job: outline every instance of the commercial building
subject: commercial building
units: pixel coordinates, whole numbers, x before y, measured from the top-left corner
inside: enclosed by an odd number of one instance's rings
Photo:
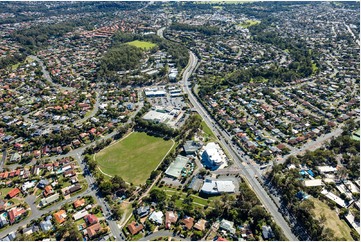
[[[216,170],[218,168],[223,164],[226,162],[226,157],[224,153],[218,144],[217,144],[213,142],[209,142],[204,148],[204,150],[201,156],[202,157],[202,161],[206,167],[212,170]]]
[[[187,141],[186,141],[183,147],[184,151],[186,154],[187,155],[192,155],[196,154],[196,152],[200,149],[200,145],[194,141],[190,140],[189,140]]]
[[[148,97],[162,97],[166,96],[166,92],[161,90],[148,89],[147,88],[144,92],[147,98]]]
[[[189,160],[188,158],[180,155],[178,155],[175,160],[170,164],[168,168],[165,172],[166,175],[173,178],[177,179],[181,177],[182,172],[185,168]]]
[[[201,192],[208,194],[215,195],[223,193],[234,193],[236,190],[235,183],[234,185],[233,181],[227,181],[221,180],[223,181],[217,180],[213,180],[209,178],[206,178],[204,183],[201,189]]]
[[[172,118],[168,113],[164,113],[155,111],[153,110],[151,110],[143,116],[143,119],[148,120],[155,121],[153,122],[160,123],[164,123],[171,118]]]

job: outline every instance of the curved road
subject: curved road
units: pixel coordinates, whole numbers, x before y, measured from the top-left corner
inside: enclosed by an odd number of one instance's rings
[[[30,55],[29,57],[34,60],[38,62],[39,63],[41,68],[42,68],[43,76],[47,81],[61,90],[67,91],[71,91],[72,92],[76,90],[75,88],[67,87],[65,87],[59,84],[54,83],[50,76],[49,72],[47,71],[45,66],[42,60],[37,57],[38,56]]]

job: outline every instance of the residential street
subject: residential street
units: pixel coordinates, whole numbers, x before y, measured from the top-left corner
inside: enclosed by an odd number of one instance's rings
[[[74,197],[70,198],[70,199],[59,202],[54,205],[42,210],[37,209],[36,205],[34,204],[35,198],[33,195],[30,195],[25,198],[25,202],[30,206],[31,210],[31,215],[26,219],[0,232],[0,236],[1,238],[5,236],[12,231],[16,231],[19,227],[27,225],[31,220],[36,219],[49,212],[54,212],[67,202],[74,202],[77,198],[81,196],[90,195],[94,197],[103,210],[108,222],[111,231],[113,235],[119,241],[125,238],[123,234],[116,221],[115,221],[110,218],[111,214],[109,205],[106,202],[100,195],[97,191],[98,189],[94,179],[89,172],[84,175],[84,176],[88,184],[88,189]],[[91,143],[82,147],[75,149],[64,155],[54,156],[49,159],[54,160],[61,158],[72,156],[76,159],[82,171],[86,171],[86,164],[82,162],[82,158],[81,155],[87,147],[95,144],[95,141]],[[114,136],[118,132],[113,130],[113,132],[101,138],[101,140],[105,140]],[[134,113],[129,119],[127,123],[131,122],[131,118],[141,109],[142,105],[139,105],[138,109]]]
[[[190,241],[190,238],[182,238],[178,236],[174,236],[173,233],[173,232],[166,230],[160,230],[162,231],[158,231],[140,239],[139,241],[151,241],[157,238],[162,237],[167,237],[171,236],[172,237],[178,241]]]

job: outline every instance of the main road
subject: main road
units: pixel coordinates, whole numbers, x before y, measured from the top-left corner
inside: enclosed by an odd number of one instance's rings
[[[182,80],[184,85],[184,90],[188,95],[188,97],[193,106],[202,117],[206,123],[215,134],[220,134],[220,141],[222,145],[234,161],[236,165],[240,167],[240,172],[246,179],[264,206],[270,213],[273,217],[275,221],[282,229],[286,237],[290,240],[294,241],[299,240],[293,233],[290,227],[281,214],[275,204],[261,185],[254,176],[260,172],[250,164],[244,164],[242,159],[237,153],[234,147],[231,146],[232,142],[231,138],[227,132],[223,131],[221,127],[215,122],[213,120],[206,111],[192,92],[189,84],[188,80],[192,73],[196,68],[198,63],[198,59],[193,52],[189,51],[190,56],[188,66],[184,71]]]

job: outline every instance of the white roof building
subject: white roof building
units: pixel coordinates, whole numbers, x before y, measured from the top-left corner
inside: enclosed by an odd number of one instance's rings
[[[35,182],[31,181],[32,182],[29,181],[25,182],[22,186],[22,190],[25,191],[30,188],[31,188],[35,186]]]
[[[304,180],[304,184],[306,187],[310,187],[321,186],[323,185],[322,180],[323,179],[313,179],[311,180]]]
[[[56,193],[46,198],[41,199],[40,204],[42,205],[40,206],[45,206],[59,199],[59,193]]]
[[[163,213],[160,211],[156,212],[155,210],[149,217],[149,220],[155,223],[159,224],[163,224]]]
[[[166,92],[165,91],[157,90],[155,91],[145,91],[145,95],[148,97],[161,96],[165,96],[166,94]]]
[[[348,207],[344,200],[332,193],[327,191],[327,189],[326,191],[325,189],[321,191],[321,194],[325,195],[325,196],[331,200],[332,200],[338,204],[340,206],[346,208]]]
[[[236,188],[233,182],[234,181],[217,181],[209,179],[206,179],[201,189],[201,192],[208,194],[212,194],[229,193],[234,193]]]
[[[204,148],[204,150],[202,154],[202,160],[205,164],[207,166],[212,168],[213,167],[218,167],[225,163],[226,161],[226,157],[224,153],[218,144],[217,144],[213,142],[209,142]]]
[[[317,168],[320,172],[321,173],[332,173],[336,171],[336,168],[329,166],[317,166]]]
[[[74,214],[73,217],[74,220],[78,220],[84,217],[89,214],[87,210],[84,209]]]

